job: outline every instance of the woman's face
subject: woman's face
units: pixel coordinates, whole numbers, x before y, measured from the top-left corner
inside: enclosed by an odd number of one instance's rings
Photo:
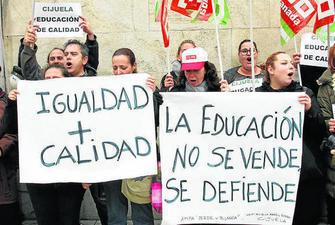
[[[275,89],[279,89],[287,87],[293,81],[295,69],[292,63],[292,61],[289,55],[284,53],[281,53],[276,56],[276,60],[274,61],[273,66],[269,66],[267,69],[270,75],[270,85]]]
[[[252,45],[249,41],[242,44],[238,54],[239,56],[239,60],[241,64],[242,67],[246,70],[251,71],[251,50],[253,47],[254,58],[254,62],[255,66],[257,64],[258,54],[257,50],[256,49],[253,44]]]
[[[198,70],[185,70],[185,76],[188,82],[191,86],[196,87],[200,85],[204,80],[205,74],[205,68],[203,67],[202,69]]]
[[[113,74],[115,75],[130,74],[134,72],[136,68],[136,64],[132,65],[131,64],[128,56],[122,55],[117,55],[112,58],[112,62]]]
[[[51,68],[46,71],[45,72],[44,76],[46,76],[43,78],[47,79],[62,78],[64,77],[62,70],[58,68]]]

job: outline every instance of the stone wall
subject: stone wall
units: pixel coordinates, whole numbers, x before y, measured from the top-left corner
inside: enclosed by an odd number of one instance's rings
[[[154,22],[153,0],[101,0],[97,1],[89,0],[73,0],[69,2],[81,2],[83,15],[87,17],[97,36],[100,46],[100,63],[98,71],[100,75],[111,75],[111,57],[113,52],[120,47],[127,47],[133,49],[137,57],[139,67],[139,71],[150,73],[158,79],[167,71],[166,60],[166,54],[169,53],[171,60],[175,58],[178,45],[183,39],[192,39],[200,46],[204,48],[209,52],[210,60],[219,68],[217,52],[217,45],[215,35],[215,25],[205,22],[191,23],[188,18],[172,12],[170,14],[170,24],[171,46],[169,51],[163,48],[161,31],[159,23]],[[293,41],[284,47],[280,47],[279,12],[279,0],[253,0],[253,7],[254,11],[253,22],[254,39],[257,43],[260,51],[259,61],[263,62],[270,53],[282,49],[292,53],[294,48]],[[32,0],[3,0],[5,58],[7,76],[13,65],[17,64],[17,57],[19,40],[24,34],[26,24],[32,15]],[[249,37],[249,0],[228,0],[231,15],[231,19],[228,25],[220,28],[221,51],[223,56],[223,66],[225,70],[238,64],[237,52],[238,45],[241,40]],[[52,38],[48,39],[39,39],[37,43],[39,47],[38,54],[38,60],[42,66],[46,63],[47,54],[52,47],[61,46],[67,39]],[[61,2],[60,0],[46,1],[40,2]],[[311,26],[306,30],[311,31]]]

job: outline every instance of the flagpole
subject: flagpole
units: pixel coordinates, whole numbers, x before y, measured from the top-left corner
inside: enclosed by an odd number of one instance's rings
[[[251,49],[251,58],[252,76],[252,90],[254,93],[255,89],[255,75],[254,64],[255,66],[254,57],[254,53],[253,30],[253,21],[252,23],[253,15],[253,9],[252,5],[253,1],[251,0],[249,0],[249,11],[250,29],[250,35]]]
[[[166,10],[167,15],[166,18],[168,26],[169,27],[167,33],[168,31],[169,44],[166,50],[167,57],[166,55],[167,63],[167,74],[169,74],[171,70],[170,67],[171,69],[170,62],[170,46],[171,38],[170,33],[169,31],[171,27],[170,28],[169,17],[169,12],[170,8],[169,6],[169,2],[168,0],[166,1],[167,7],[166,5],[167,12]]]
[[[297,68],[299,80],[300,85],[302,86],[302,80],[300,67],[300,63],[299,63],[295,66],[297,66]],[[298,53],[298,49],[297,44],[296,36],[294,36],[294,44],[295,52]]]
[[[31,23],[33,27],[34,25],[34,21],[35,7],[35,0],[33,2],[33,5],[32,16],[32,20]],[[34,49],[34,44],[30,44],[29,48],[30,47],[33,51]]]
[[[215,31],[216,29],[216,35],[217,49],[219,60],[220,70],[221,76],[221,80],[224,80],[222,59],[221,50],[219,34],[219,24],[217,19],[215,7],[215,3],[214,0],[211,0],[212,4],[213,13],[215,26],[216,27]]]
[[[170,74],[171,71],[170,66],[170,44],[166,49],[166,61],[167,65],[166,63],[167,67],[166,65],[167,69],[167,74]]]

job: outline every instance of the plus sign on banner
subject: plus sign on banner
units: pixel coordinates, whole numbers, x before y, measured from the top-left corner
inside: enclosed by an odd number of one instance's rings
[[[20,181],[24,183],[84,182],[92,183],[127,178],[133,178],[156,173],[156,160],[155,127],[152,92],[145,84],[148,74],[131,74],[133,75],[78,78],[63,78],[40,81],[20,81],[17,88],[20,93],[18,100],[18,112],[20,156]]]

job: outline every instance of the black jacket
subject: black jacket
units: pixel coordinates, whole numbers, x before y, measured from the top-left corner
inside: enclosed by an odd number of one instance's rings
[[[18,158],[17,130],[16,104],[8,104],[8,100],[6,95],[0,88],[0,149],[1,153],[0,160],[0,205],[13,203],[17,201],[17,180]]]
[[[298,82],[293,81],[290,85],[285,88],[278,90],[272,89],[270,85],[266,82],[263,83],[261,87],[256,88],[256,91],[261,92],[305,92],[311,99],[311,108],[307,111],[305,113],[303,132],[303,144],[302,163],[301,170],[300,181],[304,181],[308,179],[323,178],[325,170],[324,155],[320,148],[321,143],[323,139],[327,133],[325,124],[324,119],[316,98],[312,90],[308,88],[300,86]]]

